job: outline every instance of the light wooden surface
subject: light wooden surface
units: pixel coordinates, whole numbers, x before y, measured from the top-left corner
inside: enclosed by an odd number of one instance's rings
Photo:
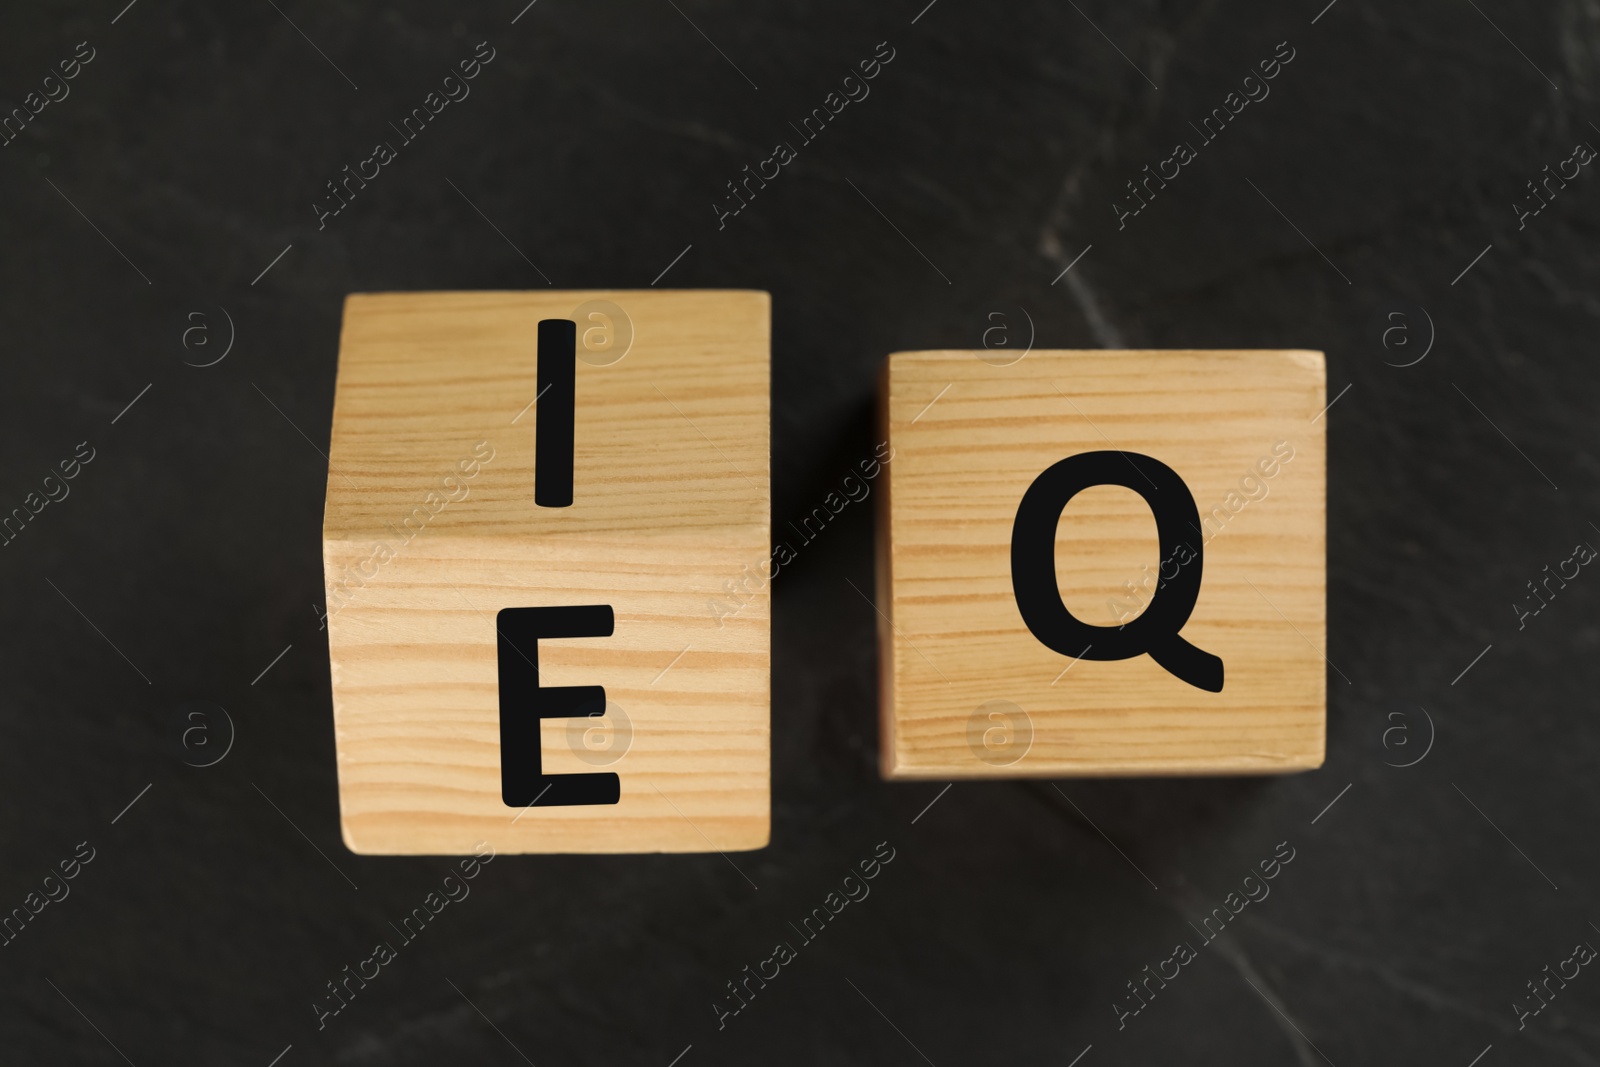
[[[971,351],[895,353],[887,363],[880,402],[894,456],[887,465],[878,528],[882,771],[889,778],[1133,775],[1284,772],[1320,766],[1325,742],[1325,674],[1344,684],[1325,662],[1325,373],[1322,353],[1305,351],[1035,351],[1011,366],[992,367]],[[1010,541],[1019,501],[1040,472],[1068,456],[1101,449],[1144,453],[1174,469],[1187,483],[1204,523],[1202,585],[1182,638],[1225,661],[1225,687],[1213,694],[1177,679],[1145,655],[1119,661],[1068,658],[1035,639],[1018,612],[1011,583]],[[1112,627],[1137,615],[1125,583],[1140,584],[1159,567],[1155,521],[1145,500],[1127,488],[1102,486],[1084,490],[1065,506],[1056,533],[1057,581],[1067,607],[1084,623]]]
[[[745,573],[765,573],[769,558],[769,297],[763,292],[651,291],[356,294],[346,302],[334,409],[324,544],[341,814],[345,843],[356,853],[468,854],[483,840],[500,852],[689,852],[759,848],[767,843],[770,805],[770,632],[766,586],[741,594],[743,609],[730,616],[715,606]],[[632,730],[622,757],[622,719],[547,720],[541,725],[543,773],[610,771],[621,776],[621,800],[615,805],[512,809],[501,798],[495,615],[507,606],[610,604],[617,620],[612,637],[539,642],[542,685],[602,685]],[[612,301],[632,320],[632,349],[611,365],[577,362],[573,505],[560,509],[534,504],[536,325],[541,318],[568,318],[590,301]],[[579,319],[580,358],[585,334],[600,322]]]

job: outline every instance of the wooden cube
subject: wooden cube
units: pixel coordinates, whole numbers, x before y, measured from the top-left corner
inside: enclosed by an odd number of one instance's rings
[[[645,291],[358,293],[346,301],[331,435],[324,554],[341,818],[346,846],[367,854],[467,854],[485,840],[499,852],[724,852],[765,846],[770,818],[770,625],[766,584],[745,581],[769,566],[769,297],[763,292]]]
[[[1003,366],[993,352],[936,351],[895,353],[885,367],[881,410],[892,452],[878,530],[882,772],[888,779],[1274,773],[1319,767],[1325,744],[1325,373],[1322,353],[1305,351],[1036,351]]]

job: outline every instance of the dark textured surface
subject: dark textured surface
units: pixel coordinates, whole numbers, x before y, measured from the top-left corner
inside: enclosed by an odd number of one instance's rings
[[[0,157],[4,387],[0,392],[0,506],[12,509],[85,439],[95,459],[0,555],[5,743],[0,749],[0,908],[16,907],[84,839],[97,851],[70,888],[0,951],[0,1058],[6,1063],[269,1064],[358,1063],[614,1064],[723,1063],[1059,1064],[1162,1063],[1460,1064],[1600,1062],[1600,975],[1584,971],[1519,1032],[1513,1000],[1596,932],[1597,578],[1585,570],[1519,632],[1512,601],[1597,529],[1593,273],[1600,193],[1587,171],[1519,232],[1513,201],[1595,130],[1600,14],[1592,3],[1424,2],[1322,2],[998,6],[950,0],[883,5],[539,4],[495,3],[471,12],[257,1],[223,6],[112,2],[12,6],[0,15],[0,100],[8,109],[86,38],[97,55]],[[912,824],[942,787],[877,780],[872,609],[844,581],[871,588],[871,512],[851,509],[775,581],[773,846],[759,853],[722,857],[503,858],[320,1033],[311,1002],[441,881],[447,860],[355,858],[339,842],[318,540],[340,300],[357,289],[561,287],[643,287],[691,243],[662,285],[767,288],[774,295],[774,525],[810,510],[874,442],[869,405],[876,367],[890,349],[976,346],[998,311],[1018,330],[1027,310],[1041,346],[1310,347],[1329,353],[1329,433],[1329,747],[1321,772],[1268,779],[958,784]],[[484,39],[495,61],[349,208],[318,232],[312,200]],[[871,89],[722,231],[710,204],[885,39],[897,52]],[[1296,57],[1229,129],[1120,232],[1110,202],[1286,39]],[[1233,924],[1119,1032],[1114,1002],[1283,840],[1296,858]],[[883,840],[897,858],[722,1031],[711,1005]],[[222,704],[239,728],[228,758],[205,770],[183,764],[188,701]],[[225,338],[224,307],[238,330],[229,358],[201,370]],[[1381,331],[1398,320],[1414,344],[1384,350]],[[183,330],[206,323],[213,347],[184,349]]]

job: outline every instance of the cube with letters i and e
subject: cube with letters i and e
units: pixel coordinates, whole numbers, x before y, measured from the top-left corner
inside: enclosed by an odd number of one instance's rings
[[[1326,676],[1345,684],[1325,657],[1325,375],[1323,353],[1310,351],[1030,351],[897,352],[885,365],[880,408],[892,450],[878,531],[882,772],[890,778],[1280,773],[1318,767],[1324,758]]]
[[[341,819],[346,846],[366,854],[470,854],[484,841],[501,853],[734,851],[765,846],[770,824],[770,618],[766,587],[741,588],[738,611],[723,610],[730,586],[769,566],[770,297],[757,291],[653,291],[357,293],[346,300],[335,395],[323,543]]]

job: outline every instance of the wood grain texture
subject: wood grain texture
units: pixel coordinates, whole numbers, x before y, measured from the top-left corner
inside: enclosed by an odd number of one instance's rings
[[[1272,773],[1319,767],[1325,742],[1325,375],[1322,353],[1303,351],[1033,351],[1009,367],[987,364],[998,352],[899,352],[887,360],[879,402],[893,453],[880,503],[878,546],[882,772],[889,778]],[[1075,659],[1054,652],[1034,637],[1020,615],[1011,584],[1011,532],[1021,498],[1040,472],[1068,456],[1101,449],[1144,453],[1172,467],[1188,485],[1202,519],[1203,568],[1200,595],[1182,637],[1225,661],[1225,687],[1212,694],[1178,679],[1145,655],[1118,661]],[[1122,487],[1100,486],[1081,491],[1063,510],[1056,533],[1057,580],[1065,604],[1083,623],[1112,627],[1135,618],[1155,589],[1160,564],[1155,521],[1144,498]]]
[[[765,568],[769,557],[769,298],[762,292],[639,291],[356,294],[347,299],[335,400],[323,542],[343,839],[356,853],[467,854],[486,839],[500,852],[685,852],[758,848],[767,844],[770,812],[770,633],[768,596],[756,591],[731,617],[714,606],[745,569]],[[541,685],[604,685],[608,710],[604,719],[544,720],[541,731],[544,773],[616,772],[622,783],[618,805],[512,809],[501,801],[495,614],[503,607],[610,604],[617,620],[611,637],[540,641]],[[536,323],[542,318],[576,318],[579,336],[575,410],[574,502],[569,508],[539,508],[534,504]],[[632,324],[632,347],[615,363],[616,346],[585,359],[585,333],[601,348],[606,324],[574,313],[594,301],[611,301]]]

